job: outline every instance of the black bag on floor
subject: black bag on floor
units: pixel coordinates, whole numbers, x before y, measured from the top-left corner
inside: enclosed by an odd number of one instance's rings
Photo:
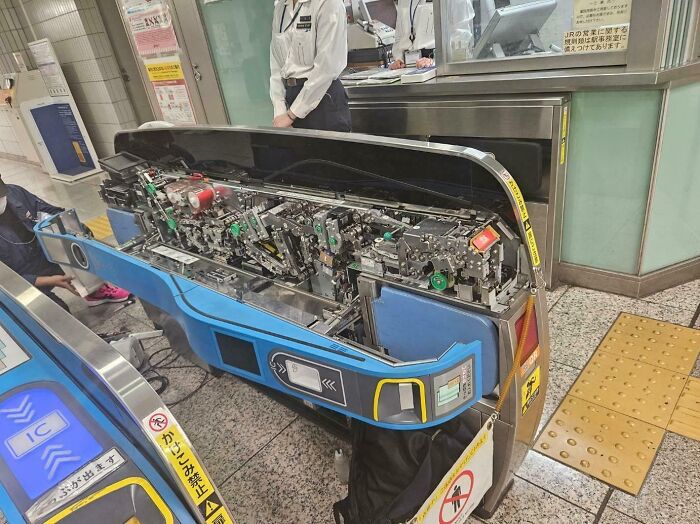
[[[347,497],[333,505],[335,524],[397,524],[407,521],[415,515],[443,477],[470,443],[474,436],[466,424],[466,417],[462,415],[434,428],[411,431],[398,431],[385,429],[355,421],[353,425],[353,444]]]

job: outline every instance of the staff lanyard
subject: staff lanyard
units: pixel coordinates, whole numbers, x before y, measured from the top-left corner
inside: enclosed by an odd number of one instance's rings
[[[279,32],[280,34],[287,31],[292,25],[295,21],[298,15],[303,4],[300,1],[295,12],[291,20],[286,27],[285,26],[283,30],[284,17],[286,13],[286,9],[287,7],[286,3],[285,3],[281,17],[280,22]]]
[[[415,16],[419,7],[421,3],[421,0],[417,0],[415,9],[413,8],[414,0],[410,0],[409,9],[409,14],[410,30],[409,39],[412,45],[414,42],[416,37],[415,30]]]

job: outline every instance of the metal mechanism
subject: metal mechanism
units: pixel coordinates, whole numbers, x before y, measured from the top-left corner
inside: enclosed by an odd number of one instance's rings
[[[379,135],[402,137],[417,137],[433,142],[464,145],[494,153],[515,179],[523,192],[531,215],[540,250],[543,254],[543,272],[548,286],[556,286],[561,240],[570,101],[568,96],[441,96],[427,92],[413,93],[411,84],[402,86],[380,86],[386,89],[352,87],[348,88],[354,130]],[[435,94],[438,86],[432,86]]]
[[[64,224],[70,213],[57,216],[36,227],[48,257],[72,265],[87,261],[89,270],[138,294],[159,319],[174,319],[175,329],[159,321],[195,360],[375,425],[396,429],[414,429],[438,424],[467,411],[476,428],[492,414],[499,389],[513,365],[517,341],[526,338],[515,382],[503,402],[495,438],[501,449],[496,459],[499,474],[489,499],[493,509],[533,439],[543,404],[547,378],[548,342],[539,256],[525,202],[515,181],[491,156],[467,148],[345,134],[251,129],[171,129],[120,133],[116,140],[117,155],[101,161],[110,176],[100,190],[112,210],[130,214],[140,233],[132,238],[125,234],[117,251]],[[525,302],[535,293],[535,321],[524,331]]]
[[[127,522],[203,522],[219,514],[222,523],[233,522],[225,505],[179,424],[144,378],[118,353],[50,299],[4,265],[0,264],[0,450],[0,518],[3,522],[66,523],[110,521]],[[184,465],[189,475],[198,474],[192,486],[184,475]]]

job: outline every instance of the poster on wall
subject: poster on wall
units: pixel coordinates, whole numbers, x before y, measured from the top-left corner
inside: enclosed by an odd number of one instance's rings
[[[160,58],[144,60],[148,76],[159,104],[163,120],[178,125],[192,125],[196,124],[193,108],[185,80],[181,62],[177,56],[169,56]]]
[[[160,0],[122,0],[128,26],[133,36],[136,49],[139,55],[144,56],[165,53],[177,52],[178,44],[172,21],[167,4]]]
[[[49,39],[41,39],[41,40],[30,42],[28,45],[29,49],[40,72],[50,96],[55,97],[70,96],[70,91],[55,53]]]
[[[574,9],[572,23],[572,30],[564,33],[564,53],[578,53],[601,52],[622,51],[627,50],[632,0],[574,0]]]

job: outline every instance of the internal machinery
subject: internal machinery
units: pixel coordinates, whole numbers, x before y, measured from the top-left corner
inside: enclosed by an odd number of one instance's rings
[[[377,284],[394,286],[459,305],[467,303],[495,314],[506,310],[513,295],[527,283],[525,253],[520,239],[503,219],[493,212],[473,208],[449,209],[345,197],[308,189],[296,189],[247,181],[246,172],[233,173],[224,181],[201,173],[155,166],[142,162],[125,169],[108,169],[110,177],[101,188],[102,198],[112,206],[138,214],[143,236],[125,249],[155,264],[195,279],[320,332],[336,334],[385,352],[372,335],[371,308],[363,307],[363,301]]]

